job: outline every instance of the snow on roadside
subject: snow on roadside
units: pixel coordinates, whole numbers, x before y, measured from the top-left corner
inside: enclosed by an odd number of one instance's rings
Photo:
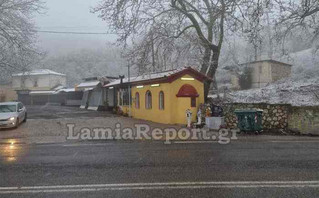
[[[281,104],[290,104],[294,106],[315,106],[319,105],[319,77],[315,77],[311,78],[297,79],[291,78],[284,80],[279,81],[262,88],[246,90],[234,92],[228,94],[228,98],[233,102],[238,103],[258,103]]]

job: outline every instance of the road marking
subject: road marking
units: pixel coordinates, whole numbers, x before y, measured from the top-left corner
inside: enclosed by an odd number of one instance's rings
[[[319,140],[294,140],[296,141],[292,140],[272,140],[274,141],[270,141],[268,142],[277,143],[318,143],[319,141]]]
[[[76,144],[65,144],[61,146],[66,147],[72,147],[87,146],[105,146],[110,144],[108,143],[89,143],[87,144],[83,143],[80,143]]]
[[[52,193],[75,192],[104,191],[112,191],[135,190],[154,190],[177,189],[196,189],[219,188],[319,188],[319,181],[214,181],[210,182],[175,182],[153,183],[134,183],[112,184],[99,184],[77,185],[67,185],[45,186],[36,186],[14,187],[0,187],[0,194],[17,194],[40,193]]]
[[[211,143],[219,143],[216,141],[199,141],[193,140],[195,141],[175,141],[171,143],[182,144],[196,144]]]

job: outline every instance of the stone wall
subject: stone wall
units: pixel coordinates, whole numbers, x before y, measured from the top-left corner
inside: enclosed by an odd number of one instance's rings
[[[263,103],[257,104],[246,104],[237,103],[233,104],[227,104],[223,107],[224,109],[224,113],[226,125],[229,128],[236,128],[237,126],[237,118],[234,112],[237,109],[254,109],[254,108],[263,110],[263,121],[262,121],[264,130],[265,129],[287,129],[288,127],[288,117],[291,106],[290,105],[282,104],[267,104]]]
[[[319,135],[319,106],[311,106],[309,107],[292,107],[290,112],[288,121],[289,129],[291,130],[300,132],[302,134],[308,134]]]
[[[237,128],[237,118],[234,112],[237,109],[254,109],[254,108],[263,110],[263,129],[267,130],[278,129],[283,129],[292,132],[296,133],[305,134],[319,135],[319,106],[303,106],[297,107],[285,104],[267,104],[263,103],[257,104],[251,104],[235,103],[233,104],[227,104],[223,106],[224,112],[225,120],[227,128]]]

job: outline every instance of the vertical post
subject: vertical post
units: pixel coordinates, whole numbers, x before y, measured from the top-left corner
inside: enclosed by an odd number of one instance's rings
[[[129,99],[129,117],[131,117],[131,93],[130,78],[130,64],[128,61],[128,85]]]

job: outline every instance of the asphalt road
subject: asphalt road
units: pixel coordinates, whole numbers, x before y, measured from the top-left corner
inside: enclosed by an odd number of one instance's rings
[[[161,142],[124,142],[120,141],[98,142],[87,142],[67,144],[50,144],[34,145],[4,144],[0,145],[0,197],[246,197],[319,197],[319,141],[300,141],[296,139],[287,141],[237,141],[227,145],[220,145],[216,143],[207,143],[177,144],[165,145]]]

